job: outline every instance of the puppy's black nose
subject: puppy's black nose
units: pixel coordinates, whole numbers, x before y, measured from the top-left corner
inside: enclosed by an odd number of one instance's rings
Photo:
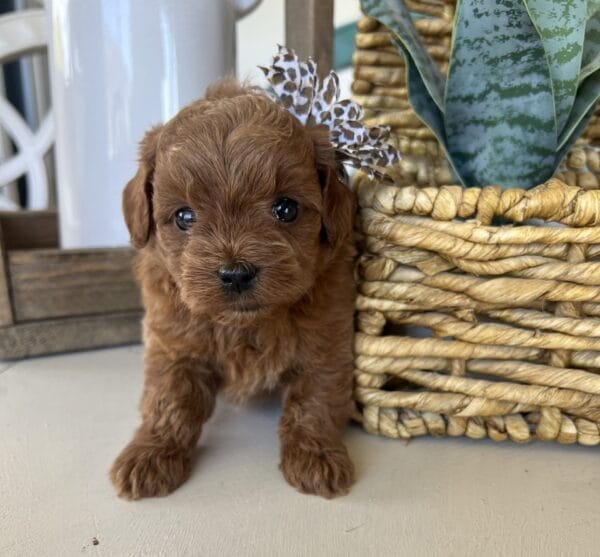
[[[217,272],[223,288],[229,291],[239,293],[252,287],[255,281],[257,273],[257,269],[253,265],[243,262],[235,262],[221,266]]]

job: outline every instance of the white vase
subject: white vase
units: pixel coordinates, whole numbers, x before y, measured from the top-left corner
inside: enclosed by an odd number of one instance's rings
[[[201,96],[206,86],[216,78],[235,72],[235,21],[258,4],[261,0],[47,0],[50,42],[49,58],[56,129],[57,188],[62,248],[122,246],[130,241],[121,214],[121,192],[126,182],[135,172],[138,141],[150,126],[168,120],[184,105]]]

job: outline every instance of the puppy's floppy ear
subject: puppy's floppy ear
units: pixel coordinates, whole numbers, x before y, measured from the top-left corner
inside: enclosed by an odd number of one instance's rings
[[[161,127],[157,126],[146,133],[140,144],[138,169],[135,175],[127,184],[123,192],[122,207],[126,224],[130,234],[133,246],[137,249],[143,248],[148,241],[154,226],[152,215],[152,180],[155,164],[157,143]]]
[[[355,211],[355,205],[354,196],[347,185],[340,181],[338,177],[338,162],[333,148],[329,139],[329,132],[323,128],[315,128],[312,133],[315,150],[315,161],[323,195],[322,230],[322,240],[335,250],[344,243],[347,238],[352,235]]]

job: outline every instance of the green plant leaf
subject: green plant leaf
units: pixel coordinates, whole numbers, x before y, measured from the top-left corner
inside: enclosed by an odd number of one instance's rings
[[[571,148],[573,144],[579,136],[583,133],[589,122],[594,112],[594,107],[592,106],[588,111],[581,119],[578,124],[575,128],[573,133],[562,147],[557,152],[555,163],[555,171],[560,164],[563,159]]]
[[[579,79],[580,83],[600,67],[600,1],[596,1],[596,9],[590,15],[587,21],[585,29],[585,37]],[[589,2],[588,6],[593,2]]]
[[[572,143],[582,132],[584,128],[580,129],[580,123],[585,120],[588,113],[593,111],[597,101],[600,97],[600,68],[584,80],[579,87],[572,110],[564,130],[559,138],[558,147],[561,151],[566,144]]]
[[[365,14],[379,21],[389,29],[392,37],[396,37],[401,42],[413,61],[427,90],[439,109],[443,111],[443,95],[445,83],[445,79],[436,64],[427,52],[412,21],[410,13],[406,7],[403,0],[361,0],[361,6]]]
[[[441,111],[429,94],[412,58],[402,43],[394,37],[390,38],[394,45],[403,56],[406,64],[406,78],[408,98],[414,111],[417,115],[429,128],[434,134],[452,165],[452,161],[448,155],[444,122],[444,117]],[[460,176],[453,167],[456,176],[460,181]]]
[[[445,124],[448,150],[465,184],[472,186],[498,184],[504,187],[530,187],[551,177],[556,151],[557,136],[555,125],[551,78],[540,39],[521,0],[458,0],[454,34],[446,93]]]
[[[541,39],[549,67],[552,83],[557,134],[561,132],[571,110],[576,93],[583,49],[587,10],[587,0],[523,0],[530,17]]]

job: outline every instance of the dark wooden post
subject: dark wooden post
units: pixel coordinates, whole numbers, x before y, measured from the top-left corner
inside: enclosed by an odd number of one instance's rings
[[[285,19],[286,46],[295,50],[301,59],[306,59],[309,55],[316,61],[321,75],[328,73],[332,66],[333,52],[333,0],[286,0]]]
[[[3,237],[2,227],[0,225],[0,326],[6,326],[14,323],[14,319],[10,295],[9,279],[7,265],[7,255],[5,243]]]

